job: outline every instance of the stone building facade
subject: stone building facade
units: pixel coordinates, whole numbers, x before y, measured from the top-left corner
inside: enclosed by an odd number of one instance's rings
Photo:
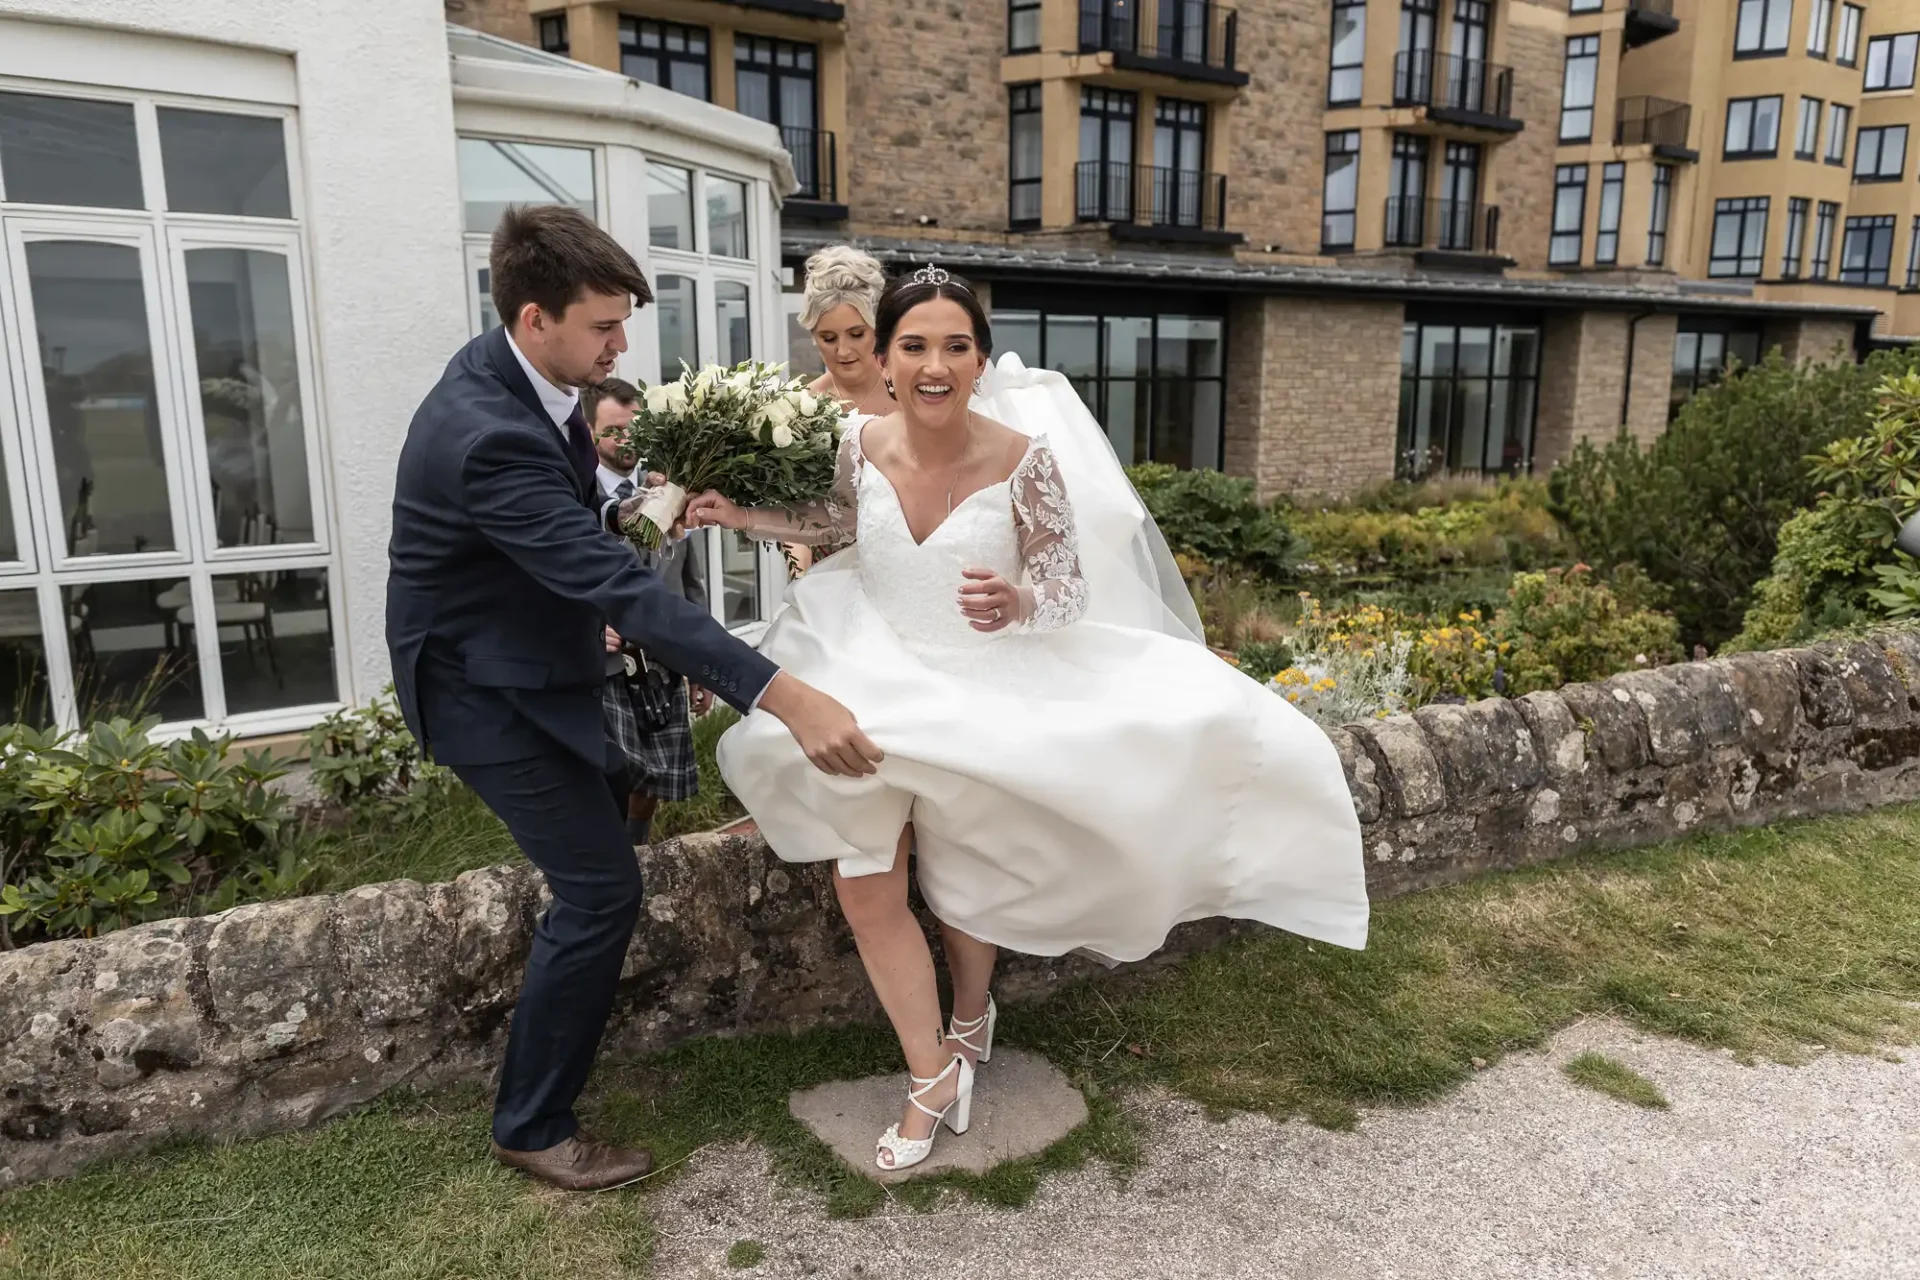
[[[1334,492],[1432,472],[1538,473],[1588,437],[1658,437],[1676,404],[1735,360],[1828,358],[1902,333],[1899,295],[1840,278],[1844,263],[1886,246],[1847,236],[1848,167],[1723,153],[1729,109],[1790,155],[1799,118],[1786,106],[1754,125],[1747,101],[1781,77],[1877,118],[1912,108],[1859,90],[1862,71],[1835,61],[1843,34],[1863,52],[1920,0],[1877,0],[1834,19],[1826,59],[1808,54],[1818,19],[1796,10],[1789,51],[1772,60],[1741,51],[1732,7],[1681,0],[1032,0],[449,0],[450,19],[691,93],[779,126],[801,184],[783,208],[782,257],[790,317],[805,256],[823,244],[852,240],[897,265],[934,258],[992,289],[999,345],[1073,377],[1125,460],[1219,467],[1257,478],[1261,492]],[[1835,211],[1823,267],[1786,280],[1786,206],[1801,197]],[[803,369],[814,357],[804,333],[789,325],[788,355]],[[1728,236],[1744,256],[1767,270],[1728,274]],[[1889,187],[1860,188],[1862,202],[1908,201]]]

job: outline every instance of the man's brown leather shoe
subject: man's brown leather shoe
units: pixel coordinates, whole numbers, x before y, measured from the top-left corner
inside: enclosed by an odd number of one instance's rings
[[[653,1170],[653,1155],[648,1149],[623,1149],[597,1140],[581,1132],[546,1150],[531,1152],[512,1151],[492,1143],[492,1154],[500,1162],[564,1190],[575,1191],[597,1191],[620,1187],[646,1176]]]

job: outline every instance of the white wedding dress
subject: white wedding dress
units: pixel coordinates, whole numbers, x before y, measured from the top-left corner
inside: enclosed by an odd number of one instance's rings
[[[1038,956],[1083,951],[1113,962],[1139,959],[1159,949],[1174,924],[1214,916],[1252,919],[1343,947],[1363,947],[1368,917],[1360,831],[1338,756],[1321,729],[1290,705],[1189,638],[1097,620],[1078,554],[1086,528],[1071,509],[1076,476],[1063,473],[1047,433],[1063,436],[1062,456],[1087,458],[1087,432],[1100,433],[1063,380],[1003,357],[1000,385],[1020,380],[1045,396],[976,400],[979,411],[1035,437],[1014,476],[965,498],[923,543],[915,543],[892,485],[861,453],[858,421],[845,433],[836,489],[813,540],[856,543],[798,578],[759,647],[786,670],[844,702],[886,757],[875,776],[853,779],[819,773],[776,719],[756,711],[722,737],[720,770],[777,855],[790,863],[837,859],[848,877],[888,870],[904,823],[913,823],[919,886],[938,918],[987,942]],[[1032,589],[1027,621],[994,634],[973,631],[955,603],[964,568],[985,567]],[[795,523],[771,519],[752,536],[796,540]]]

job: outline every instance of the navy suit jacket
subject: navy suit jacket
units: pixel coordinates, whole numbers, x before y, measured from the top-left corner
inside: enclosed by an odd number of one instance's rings
[[[414,415],[400,458],[393,507],[386,629],[396,691],[404,719],[423,746],[442,764],[491,764],[569,751],[601,769],[608,764],[608,737],[600,701],[605,669],[604,623],[742,711],[754,703],[778,669],[699,608],[671,592],[622,539],[602,529],[592,477],[583,482],[500,327],[463,347]]]

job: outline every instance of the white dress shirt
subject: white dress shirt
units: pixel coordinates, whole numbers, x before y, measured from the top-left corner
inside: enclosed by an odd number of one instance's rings
[[[559,387],[552,383],[533,366],[512,338],[510,329],[506,335],[513,354],[531,383],[542,406],[547,412],[564,439],[566,435],[566,424],[579,400],[578,390]]]

